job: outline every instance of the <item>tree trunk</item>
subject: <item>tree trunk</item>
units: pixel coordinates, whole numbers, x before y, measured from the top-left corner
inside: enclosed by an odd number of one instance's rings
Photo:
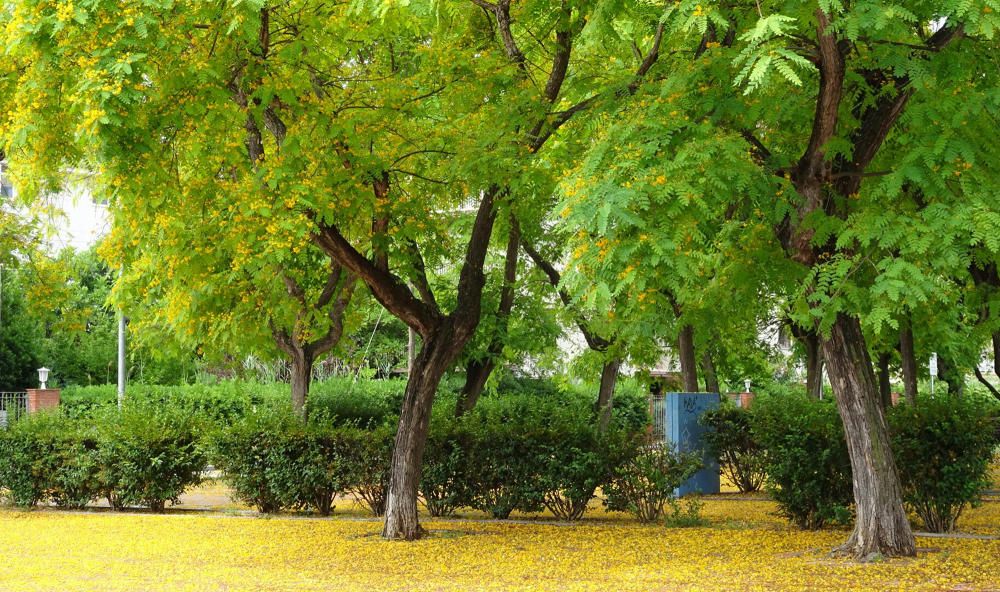
[[[706,392],[715,393],[720,393],[720,389],[717,375],[712,358],[709,352],[705,351],[702,357],[702,366],[705,382]]]
[[[992,334],[992,340],[994,359],[994,373],[1000,378],[1000,332]]]
[[[965,380],[965,375],[961,370],[953,361],[953,359],[947,356],[939,356],[939,378],[948,384],[948,391],[950,396],[962,396],[964,392]]]
[[[880,400],[884,409],[889,409],[892,405],[891,394],[890,371],[890,356],[886,353],[881,353],[878,359],[878,379]]]
[[[806,350],[806,389],[809,396],[816,399],[822,399],[824,391],[823,377],[824,363],[824,359],[819,337],[814,331],[807,331],[803,343]]]
[[[303,420],[307,419],[307,400],[309,391],[314,360],[309,353],[299,349],[291,357],[291,399],[293,411]]]
[[[612,416],[614,392],[622,360],[617,358],[605,361],[602,368],[601,378],[596,408],[598,415],[599,429],[602,433],[607,430]]]
[[[908,321],[904,321],[901,325],[900,336],[901,369],[904,383],[904,395],[907,401],[912,404],[916,403],[917,391],[917,365],[915,355],[912,329]]]
[[[912,556],[916,554],[915,542],[903,505],[901,487],[890,444],[887,422],[878,398],[878,389],[859,320],[840,313],[832,326],[830,336],[822,344],[839,411],[842,419],[851,460],[856,511],[856,522],[854,532],[840,550],[859,559],[874,559],[880,556]]]
[[[471,411],[476,405],[496,364],[491,357],[481,360],[473,360],[468,363],[466,370],[466,379],[457,401],[456,408],[456,417],[459,417]]]
[[[467,340],[456,337],[451,321],[445,321],[439,329],[424,341],[406,386],[391,463],[383,537],[396,540],[416,540],[424,533],[419,523],[417,509],[418,488],[421,475],[422,459],[427,439],[432,404],[438,387],[443,376],[459,354]]]
[[[466,372],[466,380],[456,405],[456,416],[460,416],[472,410],[478,401],[492,372],[496,366],[496,361],[502,354],[506,341],[508,324],[515,297],[515,284],[521,244],[521,232],[517,221],[512,214],[510,218],[510,228],[506,250],[503,282],[496,317],[496,323],[484,360],[470,360]]]
[[[699,388],[696,356],[694,342],[694,331],[691,325],[685,324],[681,329],[678,339],[678,350],[680,361],[684,390],[687,392],[699,392]]]

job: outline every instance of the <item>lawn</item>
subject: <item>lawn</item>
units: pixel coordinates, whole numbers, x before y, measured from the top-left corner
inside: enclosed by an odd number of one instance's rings
[[[791,528],[775,514],[772,502],[714,499],[705,502],[703,513],[711,522],[707,528],[675,529],[643,525],[596,511],[580,524],[562,525],[543,519],[503,522],[478,519],[427,520],[430,537],[415,543],[390,543],[379,539],[380,522],[362,518],[358,509],[339,507],[340,518],[322,519],[294,516],[263,518],[241,515],[238,510],[209,512],[175,512],[165,515],[129,513],[0,510],[0,588],[4,590],[228,590],[670,590],[1000,590],[1000,502],[988,502],[963,518],[963,531],[995,536],[994,540],[918,538],[919,557],[862,565],[828,557],[828,550],[846,537],[845,531],[802,532]]]

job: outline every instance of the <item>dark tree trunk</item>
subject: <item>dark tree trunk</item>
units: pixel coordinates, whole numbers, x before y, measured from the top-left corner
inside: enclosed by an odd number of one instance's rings
[[[916,403],[917,391],[917,364],[914,349],[914,345],[912,329],[908,321],[901,324],[900,335],[901,370],[904,386],[904,395],[907,401],[911,404]]]
[[[994,359],[994,373],[1000,378],[1000,332],[992,334],[992,340]]]
[[[481,360],[473,360],[468,363],[466,369],[466,379],[457,401],[455,413],[458,418],[471,411],[476,405],[496,364],[491,357]]]
[[[466,371],[466,379],[456,405],[456,416],[460,416],[472,410],[478,401],[492,372],[496,366],[496,361],[502,354],[506,341],[508,324],[515,297],[515,286],[521,241],[520,228],[515,218],[511,216],[509,234],[505,257],[505,265],[502,289],[496,315],[496,325],[484,359],[469,361]]]
[[[856,318],[840,314],[832,326],[830,337],[822,343],[838,407],[843,423],[852,465],[856,517],[855,530],[840,550],[860,559],[870,559],[880,555],[899,556],[914,556],[916,552],[914,538],[903,507],[901,487],[890,444],[888,428],[883,410],[879,402],[878,388],[859,322]]]
[[[956,396],[963,396],[965,384],[964,374],[958,366],[954,363],[952,358],[945,356],[939,356],[939,374],[940,380],[947,383],[949,395]]]
[[[806,384],[806,391],[809,396],[816,399],[822,398],[823,392],[823,355],[819,335],[813,329],[803,329],[793,324],[792,329],[793,334],[802,346],[805,354]]]
[[[694,329],[690,324],[684,324],[681,329],[678,338],[678,352],[680,360],[681,370],[683,383],[683,387],[686,392],[699,392],[699,385],[697,367],[697,361],[694,342]]]
[[[702,370],[703,370],[706,392],[715,393],[720,393],[720,389],[718,379],[713,360],[710,353],[706,351],[702,357]]]
[[[314,361],[313,356],[308,352],[300,349],[291,356],[291,398],[293,410],[303,420],[307,419],[307,400],[311,381],[311,377]]]
[[[613,401],[615,388],[622,361],[617,358],[605,361],[602,368],[601,378],[596,408],[598,416],[598,425],[601,432],[606,431],[610,423],[613,407]]]
[[[879,394],[883,409],[888,409],[892,406],[891,393],[890,370],[890,356],[886,353],[881,353],[878,358],[878,376]]]
[[[440,329],[425,339],[408,381],[402,406],[391,464],[383,537],[388,539],[415,540],[423,534],[417,515],[417,498],[422,465],[422,458],[427,438],[431,409],[437,389],[444,374],[460,353],[467,339],[456,337],[451,321],[445,321]]]

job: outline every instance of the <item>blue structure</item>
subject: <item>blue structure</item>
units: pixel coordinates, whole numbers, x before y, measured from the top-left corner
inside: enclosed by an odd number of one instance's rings
[[[708,429],[700,424],[699,419],[706,411],[719,408],[720,397],[719,393],[666,393],[662,400],[662,408],[654,404],[654,414],[663,413],[662,418],[658,417],[654,418],[654,424],[663,421],[663,434],[666,442],[671,443],[678,452],[694,452],[702,454],[705,466],[676,490],[676,495],[681,496],[691,493],[715,494],[720,492],[720,472],[717,460],[707,452],[703,436]]]

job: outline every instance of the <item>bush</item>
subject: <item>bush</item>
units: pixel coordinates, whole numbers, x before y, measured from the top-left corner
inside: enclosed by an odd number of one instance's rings
[[[47,412],[30,415],[12,424],[8,430],[0,431],[0,489],[6,489],[10,503],[24,507],[31,507],[42,501],[51,501],[57,505],[69,507],[82,507],[97,497],[100,490],[95,438],[91,431],[55,412]]]
[[[853,498],[851,465],[841,422],[835,405],[830,400],[816,401],[802,394],[758,396],[752,416],[752,435],[765,450],[765,462],[770,492],[780,507],[780,513],[802,528],[815,529],[830,523],[849,523],[852,517],[850,508]]]
[[[903,404],[892,409],[889,416],[893,448],[906,502],[919,517],[930,532],[951,532],[966,506],[980,504],[980,493],[990,486],[989,472],[994,448],[994,432],[997,420],[995,408],[969,396],[963,397],[920,398],[915,405]]]
[[[672,447],[663,445],[653,445],[645,448],[625,461],[614,469],[610,480],[604,490],[606,496],[605,504],[610,511],[630,512],[641,522],[647,523],[656,521],[663,517],[666,506],[675,499],[675,490],[704,466],[699,454],[677,453]]]
[[[754,437],[752,430],[751,411],[724,403],[720,408],[706,412],[701,419],[702,423],[711,429],[706,432],[704,437],[709,452],[717,458],[722,472],[742,493],[755,492],[761,488],[766,477],[764,451]]]
[[[329,515],[333,508],[333,500],[339,494],[350,491],[377,515],[384,514],[389,464],[392,442],[392,431],[385,426],[369,430],[362,429],[350,424],[337,426],[319,413],[306,425],[289,408],[279,406],[252,413],[214,434],[212,440],[212,458],[232,489],[233,499],[253,505],[260,513],[275,513],[285,509],[311,508],[322,515]]]
[[[137,405],[127,407],[121,412],[108,412],[103,415],[98,425],[98,456],[102,492],[113,508],[120,509],[131,506],[143,506],[162,513],[167,502],[177,503],[179,496],[188,488],[199,484],[206,464],[206,457],[198,437],[199,427],[193,415],[186,411]]]
[[[457,508],[471,504],[471,489],[469,481],[469,464],[466,450],[473,444],[464,431],[459,429],[458,422],[447,414],[443,418],[433,417],[423,461],[423,465],[420,486],[420,491],[424,504],[431,516],[437,517],[448,516],[454,513]]]
[[[277,513],[289,505],[287,492],[294,487],[294,482],[281,482],[292,472],[281,467],[283,455],[275,453],[286,450],[283,441],[288,433],[297,425],[298,420],[289,409],[282,412],[269,410],[258,413],[252,413],[213,434],[211,444],[211,456],[214,466],[223,472],[224,478],[231,488],[231,497],[235,500],[249,504],[262,513]]]

